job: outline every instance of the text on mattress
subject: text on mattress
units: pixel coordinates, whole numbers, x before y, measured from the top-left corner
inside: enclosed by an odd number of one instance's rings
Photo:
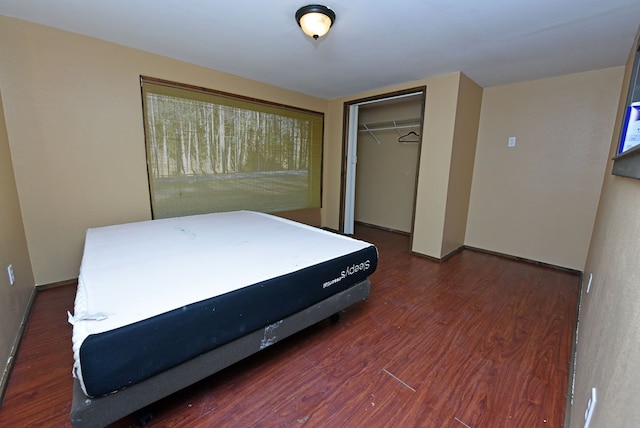
[[[345,269],[341,271],[340,276],[333,279],[329,281],[323,283],[323,288],[326,288],[339,282],[343,279],[355,273],[360,271],[364,271],[369,269],[371,264],[369,259],[359,264],[354,264],[345,268]]]

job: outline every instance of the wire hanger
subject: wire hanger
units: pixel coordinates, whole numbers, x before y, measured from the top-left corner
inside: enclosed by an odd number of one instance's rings
[[[398,138],[398,142],[403,143],[418,143],[420,142],[419,137],[421,136],[414,131],[407,132],[409,133],[403,135]]]

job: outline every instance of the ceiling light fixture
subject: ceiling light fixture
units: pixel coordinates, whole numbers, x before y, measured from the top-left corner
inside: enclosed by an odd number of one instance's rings
[[[334,22],[336,17],[334,12],[326,6],[318,5],[309,5],[299,8],[295,15],[296,20],[305,34],[317,40],[318,38],[323,36],[327,33]]]

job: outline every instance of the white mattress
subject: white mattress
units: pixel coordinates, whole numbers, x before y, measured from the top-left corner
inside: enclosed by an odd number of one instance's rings
[[[154,220],[89,229],[86,235],[84,253],[80,270],[74,313],[69,319],[73,326],[74,374],[82,381],[79,354],[80,347],[87,336],[119,328],[184,306],[251,285],[264,280],[289,273],[368,247],[368,243],[269,215],[246,211],[240,211]],[[327,285],[336,278],[326,278]]]

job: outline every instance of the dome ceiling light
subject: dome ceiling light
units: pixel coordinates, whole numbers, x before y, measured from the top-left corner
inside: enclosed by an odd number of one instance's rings
[[[336,17],[334,12],[326,6],[318,5],[309,5],[299,8],[295,15],[296,20],[305,34],[317,40],[318,38],[323,36],[327,33],[334,22]]]

